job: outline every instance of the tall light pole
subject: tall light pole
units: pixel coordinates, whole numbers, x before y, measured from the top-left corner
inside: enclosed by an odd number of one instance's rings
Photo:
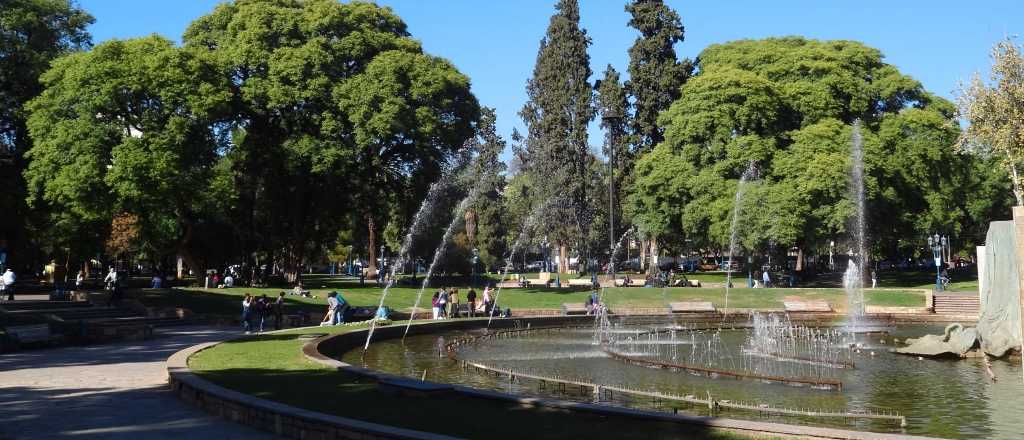
[[[935,291],[942,291],[943,289],[941,279],[941,268],[943,257],[942,253],[944,248],[948,243],[948,239],[945,237],[941,237],[937,234],[927,237],[928,245],[933,252],[933,256],[936,269],[936,284]]]
[[[616,245],[614,219],[615,193],[615,148],[618,141],[618,127],[623,117],[612,110],[605,114],[603,114],[602,118],[608,130],[608,182],[609,204],[608,218],[609,220],[609,237],[610,245],[609,249],[610,255],[609,271],[612,275],[614,281],[616,272],[614,254]]]

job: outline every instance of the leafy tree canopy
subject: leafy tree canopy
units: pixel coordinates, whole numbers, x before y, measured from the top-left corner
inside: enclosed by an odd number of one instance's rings
[[[929,231],[978,234],[961,228],[983,223],[977,213],[1005,205],[1005,198],[996,198],[971,208],[971,189],[988,185],[990,170],[980,173],[975,158],[955,155],[950,147],[959,133],[950,103],[925,91],[918,82],[883,62],[881,52],[852,41],[819,41],[790,37],[740,41],[710,46],[699,56],[699,73],[683,86],[681,97],[659,120],[666,130],[666,140],[638,161],[629,203],[634,223],[656,235],[678,231],[702,246],[721,249],[728,244],[734,203],[740,176],[752,164],[758,170],[740,201],[740,244],[747,249],[762,249],[769,243],[813,247],[833,239],[844,238],[853,209],[848,190],[852,123],[860,119],[864,151],[869,218],[869,238],[877,251],[892,255],[917,248],[919,237]]]

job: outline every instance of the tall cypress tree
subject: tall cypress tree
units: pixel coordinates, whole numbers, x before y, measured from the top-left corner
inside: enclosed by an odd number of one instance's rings
[[[564,271],[568,245],[583,247],[588,233],[588,224],[593,215],[593,208],[588,201],[588,187],[591,183],[590,174],[592,158],[587,141],[587,125],[594,118],[593,93],[589,80],[592,73],[587,49],[591,42],[585,31],[579,27],[579,6],[577,0],[559,0],[544,37],[541,41],[533,74],[527,85],[528,101],[519,113],[528,127],[526,172],[532,173],[537,192],[532,195],[535,203],[545,203],[549,206],[539,224],[552,242],[558,244]]]
[[[657,116],[680,97],[680,88],[692,73],[693,65],[689,59],[678,61],[674,45],[684,40],[684,29],[679,15],[660,0],[634,0],[624,8],[632,17],[628,24],[639,31],[640,35],[629,50],[630,60],[628,68],[630,79],[626,84],[626,89],[635,101],[635,115],[631,123],[631,130],[635,136],[635,149],[638,154],[646,152],[662,141],[664,130],[658,127]]]

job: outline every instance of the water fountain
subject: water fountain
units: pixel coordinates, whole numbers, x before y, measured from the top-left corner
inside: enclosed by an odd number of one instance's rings
[[[728,314],[729,294],[731,287],[731,279],[733,263],[733,258],[736,251],[737,235],[741,206],[748,182],[756,177],[757,173],[756,163],[752,160],[748,165],[747,169],[743,172],[738,182],[734,199],[733,210],[730,229],[730,243],[728,251],[728,256],[726,272],[725,295],[725,299],[723,311],[723,319]]]
[[[390,290],[396,282],[397,271],[403,266],[405,257],[408,255],[415,235],[419,232],[423,225],[426,218],[430,216],[433,211],[437,196],[444,184],[445,179],[442,179],[432,184],[424,201],[419,208],[414,216],[413,220],[404,238],[399,252],[397,261],[393,264],[388,282],[383,291],[378,306],[378,311],[382,308]],[[373,336],[377,323],[377,319],[371,320],[369,329],[364,347],[364,351],[368,348]]]
[[[483,186],[484,179],[477,179],[467,196],[461,200],[456,209],[453,218],[446,229],[441,241],[435,252],[431,263],[425,275],[422,283],[417,295],[405,329],[403,337],[407,335],[416,314],[424,292],[428,286],[434,271],[444,255],[457,226],[464,218],[462,214],[479,195]]]
[[[851,256],[846,270],[843,277],[843,286],[848,300],[847,325],[850,331],[855,332],[863,326],[863,319],[865,312],[863,285],[863,278],[868,258],[866,247],[866,239],[863,148],[859,120],[855,120],[852,127],[851,144],[851,166],[849,186],[850,196],[853,201],[855,211],[853,217],[850,237],[855,247],[855,255]]]

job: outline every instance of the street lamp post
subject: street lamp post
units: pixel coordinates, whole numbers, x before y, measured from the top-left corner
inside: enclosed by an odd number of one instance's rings
[[[829,266],[830,272],[835,272],[834,255],[835,241],[831,239],[829,246]]]
[[[936,271],[936,282],[935,291],[942,291],[943,289],[941,279],[941,269],[943,257],[942,254],[944,247],[947,245],[948,241],[947,237],[940,237],[937,233],[932,236],[928,236],[928,247],[932,250]]]
[[[382,244],[380,247],[380,266],[378,269],[378,283],[382,283],[384,279],[384,273],[385,259],[384,255],[385,249],[385,245]]]
[[[614,251],[616,246],[614,219],[615,189],[615,147],[618,140],[618,122],[622,120],[622,116],[614,112],[609,112],[602,117],[608,130],[608,169],[609,213],[609,237],[610,245],[609,250],[612,254],[610,256],[609,271],[612,275],[614,281],[616,272]]]

